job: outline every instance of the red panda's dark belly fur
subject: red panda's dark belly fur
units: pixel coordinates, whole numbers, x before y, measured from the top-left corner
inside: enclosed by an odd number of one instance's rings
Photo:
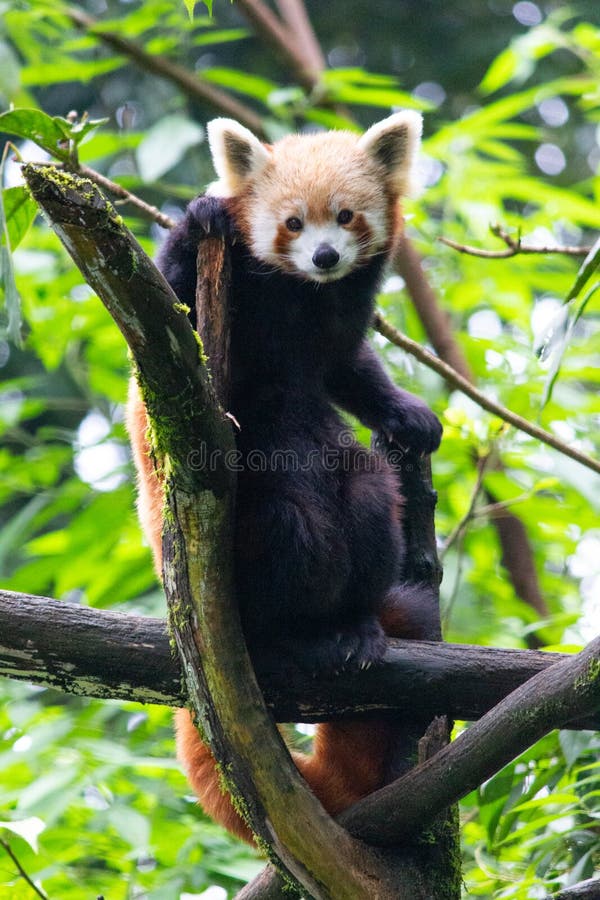
[[[307,283],[270,269],[253,259],[238,241],[233,249],[231,305],[232,412],[242,428],[236,437],[240,458],[237,501],[236,584],[246,633],[259,661],[265,659],[265,642],[282,641],[288,647],[301,639],[302,664],[311,667],[310,640],[376,614],[390,586],[398,578],[402,547],[396,484],[383,459],[358,444],[334,407],[326,388],[327,375],[341,360],[354,354],[368,327],[383,263],[381,257],[341,280],[326,284]]]

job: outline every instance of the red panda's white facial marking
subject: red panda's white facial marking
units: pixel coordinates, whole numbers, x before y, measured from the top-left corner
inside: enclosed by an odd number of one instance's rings
[[[396,203],[406,190],[420,137],[420,115],[406,110],[372,126],[361,138],[349,132],[331,132],[286,137],[270,147],[262,144],[246,129],[231,120],[220,119],[209,123],[208,132],[214,163],[221,180],[209,190],[213,195],[235,197],[236,222],[254,255],[266,263],[303,278],[317,282],[338,280],[365,263],[374,255],[389,249],[397,226]]]

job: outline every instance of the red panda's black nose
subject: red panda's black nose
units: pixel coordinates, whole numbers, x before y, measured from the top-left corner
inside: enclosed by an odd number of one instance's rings
[[[312,260],[315,266],[321,269],[328,269],[332,268],[336,265],[340,258],[338,252],[330,245],[326,243],[321,243],[316,249],[313,255]]]

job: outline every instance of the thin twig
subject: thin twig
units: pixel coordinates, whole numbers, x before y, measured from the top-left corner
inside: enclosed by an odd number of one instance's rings
[[[483,393],[474,387],[472,383],[446,363],[397,330],[377,312],[374,321],[375,329],[392,343],[401,348],[438,373],[453,387],[462,391],[484,409],[502,419],[514,427],[576,461],[600,475],[600,461],[595,459],[558,439],[553,435],[492,400]]]
[[[48,895],[40,888],[35,884],[21,864],[7,840],[0,839],[0,845],[1,845],[16,867],[21,876],[38,896],[44,900],[49,900]]]
[[[155,222],[164,228],[169,229],[175,226],[175,220],[160,211],[158,208],[147,203],[139,197],[95,170],[85,165],[79,165],[76,170],[77,173],[89,179],[121,200],[130,204],[135,207],[147,218]]]
[[[478,471],[477,478],[470,499],[466,512],[450,533],[444,542],[439,552],[440,559],[443,561],[444,556],[453,544],[462,534],[471,520],[474,516],[475,509],[475,505],[479,496],[487,466],[490,460],[492,451],[491,450],[478,461]]]
[[[584,246],[560,245],[532,245],[522,243],[521,237],[514,238],[498,224],[490,227],[491,232],[505,243],[507,249],[501,250],[490,250],[456,242],[452,239],[442,236],[438,238],[440,242],[462,253],[487,259],[504,259],[523,254],[539,254],[543,255],[556,254],[578,257],[585,257],[592,248]]]

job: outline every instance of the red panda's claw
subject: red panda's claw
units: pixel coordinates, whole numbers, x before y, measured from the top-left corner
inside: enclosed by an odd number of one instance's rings
[[[241,432],[242,428],[239,422],[233,413],[226,411],[225,413],[225,417],[229,419],[233,424],[237,430]]]

